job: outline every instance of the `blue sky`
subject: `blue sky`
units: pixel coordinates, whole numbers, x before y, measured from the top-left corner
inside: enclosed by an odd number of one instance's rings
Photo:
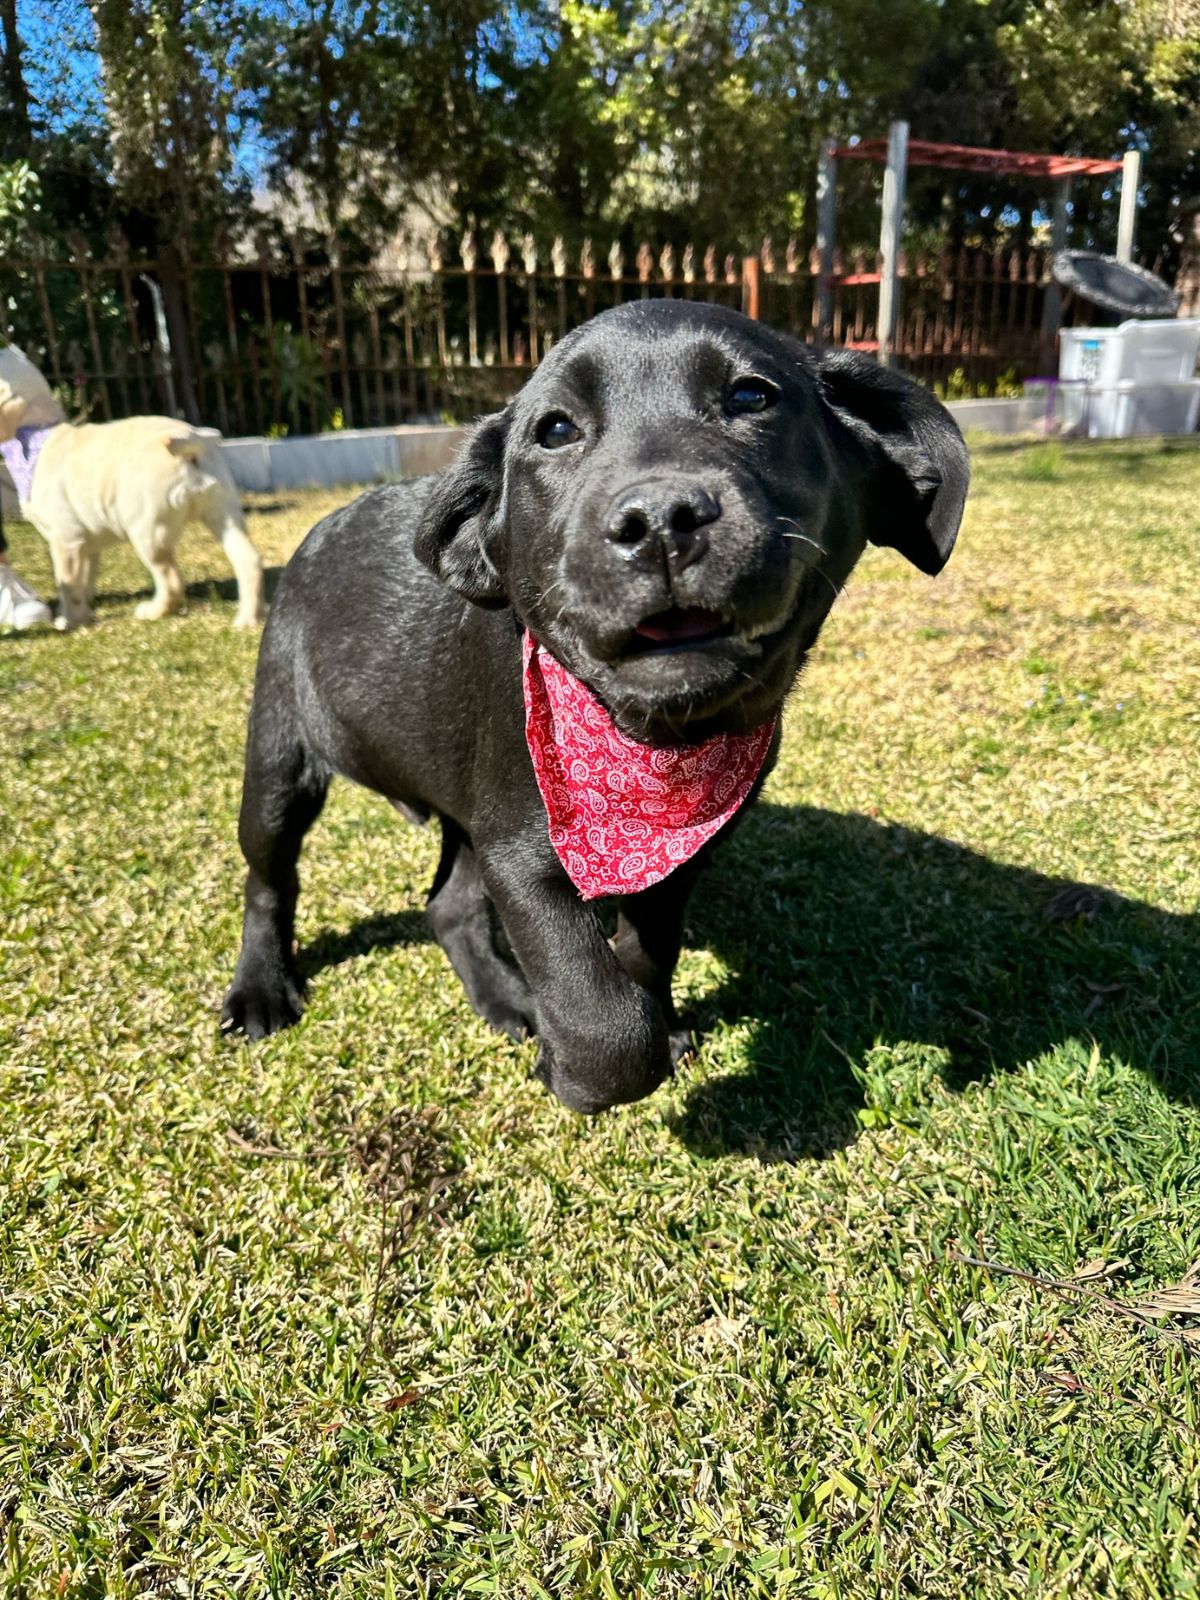
[[[74,108],[86,113],[89,108],[99,109],[101,98],[97,58],[89,46],[95,32],[85,0],[17,0],[18,32],[24,43],[24,64],[28,87],[39,106],[47,109]],[[62,123],[63,116],[53,116],[52,121]]]

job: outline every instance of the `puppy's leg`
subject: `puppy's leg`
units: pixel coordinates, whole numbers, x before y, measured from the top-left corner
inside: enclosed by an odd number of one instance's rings
[[[494,1028],[518,1040],[533,1030],[533,998],[523,976],[499,954],[494,943],[489,902],[476,855],[466,835],[450,819],[442,819],[442,855],[426,907],[431,928],[458,975],[476,1012]]]
[[[95,558],[89,554],[88,547],[82,542],[67,542],[52,538],[49,542],[60,607],[56,626],[63,632],[82,626],[91,626],[95,620],[88,592],[88,581],[94,570]]]
[[[682,944],[684,916],[692,888],[703,867],[703,858],[697,856],[654,886],[621,900],[613,948],[619,962],[630,977],[648,989],[660,1003],[671,1030],[671,1054],[676,1065],[692,1044],[690,1033],[680,1028],[670,986]]]
[[[148,600],[140,602],[135,606],[134,615],[138,620],[157,620],[182,610],[184,597],[182,578],[174,560],[174,529],[160,525],[149,538],[138,538],[131,536],[131,542],[145,563],[154,581],[154,595]]]
[[[214,501],[204,518],[214,537],[219,540],[237,578],[239,603],[235,619],[235,627],[252,628],[262,622],[265,612],[262,563],[261,558],[248,536],[236,492],[231,482],[227,491],[219,501]]]
[[[554,857],[522,840],[480,851],[483,878],[534,997],[539,1045],[538,1074],[564,1104],[577,1111],[591,1113],[646,1097],[672,1070],[669,1029],[662,1007],[650,991],[627,976],[607,940],[597,912],[581,900]]]
[[[257,695],[251,718],[239,831],[240,844],[249,868],[246,884],[242,946],[235,974],[223,1004],[221,1028],[257,1040],[297,1022],[302,1012],[302,985],[293,954],[295,911],[299,888],[297,865],[305,834],[321,812],[330,780],[306,752],[287,711],[272,703],[261,708]]]

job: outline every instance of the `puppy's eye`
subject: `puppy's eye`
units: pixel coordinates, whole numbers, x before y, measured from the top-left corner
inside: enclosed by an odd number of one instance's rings
[[[779,392],[774,385],[759,377],[745,377],[734,380],[727,389],[725,399],[725,410],[732,415],[761,412],[774,405],[779,397]]]
[[[582,438],[582,432],[565,414],[555,413],[543,418],[537,427],[537,439],[542,447],[549,450],[555,450],[574,443]]]

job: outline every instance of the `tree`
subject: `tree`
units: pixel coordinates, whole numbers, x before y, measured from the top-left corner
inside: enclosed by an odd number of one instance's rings
[[[603,129],[588,125],[569,28],[561,25],[551,5],[512,7],[489,0],[445,0],[436,7],[396,0],[258,0],[238,69],[239,82],[249,98],[270,184],[296,201],[319,232],[348,231],[366,243],[394,230],[406,210],[453,230],[538,222],[539,230],[576,230],[610,180],[609,144]]]
[[[766,232],[812,234],[809,204],[821,138],[881,134],[892,117],[906,116],[916,137],[1004,147],[1118,154],[1131,137],[1147,145],[1146,220],[1160,230],[1194,158],[1199,0],[744,0],[445,0],[436,7],[407,0],[258,0],[242,64],[272,185],[306,195],[321,229],[350,227],[368,246],[414,209],[451,230],[499,224],[578,239],[585,233],[670,236],[748,249]],[[1051,197],[1034,184],[913,172],[909,219],[931,238],[1029,236]],[[878,173],[848,169],[841,198],[843,242],[874,242]],[[1076,185],[1077,221],[1083,236],[1107,224],[1099,182]]]
[[[590,73],[583,93],[595,102],[598,121],[614,130],[621,167],[606,208],[612,220],[628,214],[639,228],[671,231],[749,248],[765,231],[812,233],[808,211],[819,143],[826,136],[846,136],[886,117],[890,100],[938,22],[936,0],[846,0],[840,5],[797,5],[794,0],[645,0],[621,6],[597,0],[564,0],[563,16],[591,49]],[[885,57],[877,46],[882,36],[892,41]]]
[[[282,4],[254,5],[243,19],[244,47],[236,69],[237,83],[244,92],[264,157],[266,174],[274,189],[311,208],[316,229],[325,236],[338,232],[360,206],[371,185],[386,181],[377,154],[363,134],[364,115],[385,64],[381,56],[377,5],[350,0],[283,0]]]
[[[180,238],[190,243],[210,234],[243,201],[233,171],[230,124],[235,98],[230,68],[244,9],[233,0],[89,0],[102,74],[111,167],[121,219],[140,245],[153,251]]]
[[[997,40],[1016,86],[1014,122],[1024,137],[1040,147],[1115,157],[1132,144],[1144,150],[1142,240],[1166,246],[1171,211],[1197,182],[1196,150],[1200,140],[1200,0],[1043,0],[1023,8],[1018,20],[998,30]],[[1077,229],[1101,247],[1112,248],[1112,204],[1085,187],[1076,193]]]
[[[1113,156],[1134,141],[1146,150],[1143,239],[1164,238],[1175,207],[1200,187],[1200,0],[438,0],[0,0],[0,161],[27,158],[43,180],[43,229],[81,226],[96,243],[114,220],[148,253],[179,236],[202,249],[218,226],[256,222],[246,171],[296,202],[296,218],[322,240],[335,232],[361,258],[416,214],[454,234],[471,225],[485,239],[495,225],[546,235],[655,236],[748,249],[767,231],[811,241],[816,155],[821,138],[881,134],[892,117],[907,117],[915,137]],[[1028,184],[913,171],[908,214],[918,237],[1028,237],[1051,196]],[[840,197],[842,242],[872,244],[877,224],[878,171],[847,167]],[[1113,209],[1100,180],[1075,185],[1077,233],[1106,244]],[[100,64],[103,103],[75,107],[71,66],[91,51]],[[85,18],[90,36],[61,43],[75,12]]]
[[[30,154],[33,143],[33,127],[30,110],[30,99],[25,80],[23,62],[23,43],[18,32],[15,0],[0,0],[0,161],[13,162]]]

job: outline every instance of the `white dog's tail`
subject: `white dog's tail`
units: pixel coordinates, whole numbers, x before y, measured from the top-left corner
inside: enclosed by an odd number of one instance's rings
[[[181,464],[183,470],[168,491],[168,502],[177,509],[188,507],[194,502],[207,497],[225,483],[227,475],[218,447],[221,436],[217,430],[197,427],[188,430],[164,435],[163,442],[167,449]]]
[[[164,442],[170,452],[180,458],[196,464],[214,441],[219,441],[222,436],[217,429],[194,427],[187,433],[167,435]]]

